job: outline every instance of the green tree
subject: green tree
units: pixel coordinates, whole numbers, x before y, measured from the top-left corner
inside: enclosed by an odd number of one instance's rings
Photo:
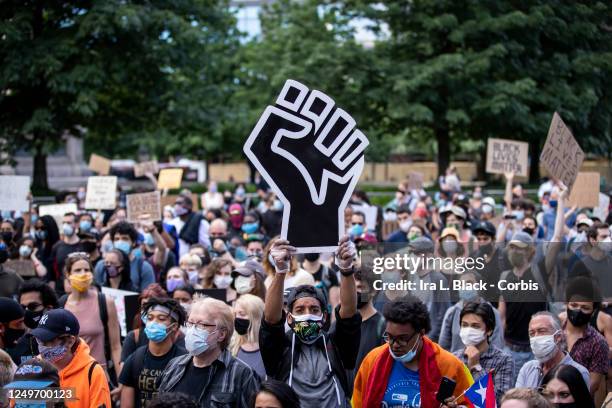
[[[389,119],[381,122],[389,134],[414,127],[427,129],[437,143],[438,169],[441,174],[449,164],[453,142],[467,139],[484,140],[489,137],[499,137],[529,141],[532,163],[536,163],[554,111],[559,111],[586,150],[596,152],[609,151],[612,144],[611,118],[612,31],[610,27],[611,3],[595,1],[555,2],[536,0],[521,2],[500,1],[402,0],[388,1],[350,0],[343,3],[346,14],[366,17],[372,20],[374,29],[387,34],[376,45],[376,51],[386,83],[387,104],[384,109]],[[531,180],[537,178],[538,166],[531,166]]]
[[[89,144],[111,155],[133,152],[143,145],[160,154],[191,152],[197,154],[220,149],[224,106],[229,97],[232,85],[233,57],[239,44],[234,19],[225,0],[188,0],[139,2],[112,0],[100,2],[24,1],[4,1],[0,11],[0,137],[11,151],[25,149],[34,155],[34,186],[47,187],[46,156],[60,145],[63,133],[68,132],[78,136],[86,135]]]

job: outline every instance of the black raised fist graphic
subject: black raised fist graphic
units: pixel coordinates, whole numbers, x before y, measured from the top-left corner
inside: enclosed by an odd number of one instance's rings
[[[267,107],[244,145],[244,152],[284,204],[281,238],[288,240],[300,252],[334,252],[340,238],[344,233],[344,210],[357,183],[364,166],[364,151],[369,143],[364,134],[355,127],[355,121],[348,113],[338,108],[330,97],[317,90],[310,91],[305,85],[293,80],[287,80],[274,106]]]

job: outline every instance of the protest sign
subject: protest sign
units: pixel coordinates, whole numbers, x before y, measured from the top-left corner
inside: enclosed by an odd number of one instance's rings
[[[157,221],[161,220],[161,209],[160,192],[158,191],[153,192],[134,194],[127,195],[127,217],[129,222],[135,223],[139,221],[140,217],[145,215],[150,217],[150,221]]]
[[[576,206],[580,208],[586,207],[593,208],[597,207],[599,204],[600,176],[599,172],[579,172],[569,197],[568,205],[569,207]]]
[[[489,138],[487,144],[486,169],[486,173],[501,174],[511,172],[518,176],[528,177],[528,143],[503,139]]]
[[[102,210],[106,209],[113,210],[116,206],[116,200],[117,178],[116,176],[96,176],[88,178],[86,199],[85,204],[86,209]]]
[[[605,221],[608,215],[609,211],[610,198],[607,194],[599,193],[599,202],[597,207],[593,209],[593,216],[598,218],[603,221]]]
[[[274,106],[267,106],[246,141],[243,150],[250,161],[259,172],[283,204],[283,215],[281,227],[281,237],[290,241],[298,253],[325,252],[334,251],[341,236],[345,233],[344,212],[364,167],[364,152],[369,143],[368,139],[356,126],[356,121],[346,112],[336,106],[332,98],[320,91],[312,90],[295,80],[287,80],[277,99]]]
[[[365,216],[368,231],[369,230],[374,230],[377,225],[378,206],[373,206],[366,204],[352,204],[351,206],[353,213],[360,212],[364,214]]]
[[[49,215],[53,217],[60,228],[61,229],[62,220],[65,213],[77,213],[77,207],[76,203],[65,203],[67,204],[62,204],[44,205],[39,207],[38,212],[40,217],[45,215]]]
[[[148,161],[146,162],[142,162],[134,165],[134,176],[137,177],[141,177],[148,173],[155,174],[159,173],[158,162],[156,161]]]
[[[183,169],[177,168],[170,169],[162,169],[159,174],[157,188],[161,190],[162,189],[169,189],[180,188],[182,180],[183,173]]]
[[[571,191],[585,156],[584,153],[574,138],[571,132],[564,123],[558,113],[555,111],[551,124],[547,138],[540,157],[540,161],[550,174],[554,178],[562,181],[567,187]]]
[[[6,211],[29,211],[29,202],[28,197],[30,189],[30,176],[0,176],[0,209]]]
[[[111,160],[96,154],[91,154],[89,164],[89,169],[97,173],[102,176],[110,174],[111,166]]]
[[[14,271],[20,276],[26,278],[35,277],[36,275],[35,267],[33,261],[28,259],[24,260],[14,259],[10,259],[5,262],[4,265],[7,269],[10,269]]]
[[[139,293],[106,287],[102,286],[101,290],[104,295],[110,298],[114,301],[121,330],[121,337],[126,337],[127,333],[132,327],[132,321],[137,311],[137,307],[134,309],[134,300],[137,306]]]
[[[161,199],[161,206],[162,210],[165,206],[169,206],[173,207],[179,195],[168,195],[166,196],[162,196]],[[191,193],[191,197],[193,204],[193,211],[199,211],[199,198],[197,194],[196,194]]]
[[[407,181],[407,187],[409,191],[416,190],[421,190],[423,187],[423,180],[424,178],[423,173],[419,172],[411,172],[408,174]]]

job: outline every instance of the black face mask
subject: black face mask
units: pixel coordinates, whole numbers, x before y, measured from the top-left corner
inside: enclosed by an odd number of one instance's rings
[[[556,403],[552,405],[556,408],[576,408],[577,406],[575,402],[571,402],[573,403]]]
[[[318,253],[306,253],[304,256],[304,258],[310,262],[314,262],[318,260],[320,256],[320,254]]]
[[[235,331],[240,335],[245,335],[248,331],[248,329],[250,325],[250,320],[248,319],[239,318],[235,318]]]
[[[81,243],[83,249],[85,253],[90,253],[94,252],[97,248],[97,246],[96,242],[86,241]]]
[[[493,248],[493,244],[491,243],[490,243],[480,246],[480,249],[482,253],[488,253],[492,252]]]
[[[13,233],[11,232],[2,232],[0,235],[5,244],[9,245],[12,242],[13,238]]]
[[[579,310],[580,309],[575,310],[567,308],[567,314],[568,320],[575,326],[580,327],[588,324],[592,316],[592,313],[587,314]]]
[[[526,227],[522,229],[522,231],[530,235],[533,235],[535,231],[535,229]]]
[[[25,331],[24,329],[18,329],[6,328],[4,333],[3,335],[4,347],[6,348],[10,348],[14,347],[17,341],[18,340],[24,335]]]
[[[31,311],[27,309],[26,308],[24,318],[24,322],[27,327],[31,329],[35,329],[38,325],[38,323],[43,314],[45,313],[46,309],[44,309],[40,311]]]
[[[357,304],[357,308],[360,309],[361,309],[366,306],[369,302],[369,298],[360,294],[358,294]]]

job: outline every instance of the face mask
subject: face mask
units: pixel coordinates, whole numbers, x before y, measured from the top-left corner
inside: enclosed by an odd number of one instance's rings
[[[319,259],[320,255],[319,253],[308,253],[304,255],[304,257],[305,259],[310,262],[315,262]]]
[[[190,211],[181,205],[175,205],[174,207],[174,211],[176,215],[177,216],[181,216],[185,215]]]
[[[443,241],[442,242],[442,247],[444,250],[446,254],[454,254],[456,253],[458,248],[458,244],[456,241],[452,240],[445,240]]]
[[[245,294],[249,292],[253,289],[252,279],[251,276],[237,276],[234,280],[234,286],[238,294]]]
[[[493,210],[493,208],[489,205],[482,205],[481,209],[482,209],[483,214],[491,214]]]
[[[535,357],[540,363],[544,363],[550,360],[554,355],[557,349],[554,337],[558,332],[556,332],[552,335],[544,335],[530,338],[530,343],[531,349]]]
[[[235,318],[235,322],[234,327],[235,325],[235,330],[239,335],[243,335],[247,334],[249,326],[250,326],[250,320],[241,318]]]
[[[357,302],[357,308],[360,309],[361,309],[366,306],[369,302],[369,301],[368,297],[358,293]]]
[[[225,289],[229,287],[231,283],[232,279],[231,276],[229,276],[215,275],[213,281],[216,287],[221,289]]]
[[[279,200],[275,200],[273,205],[272,208],[273,211],[282,211],[283,209],[283,205],[281,201]]]
[[[553,209],[557,207],[558,203],[558,201],[556,200],[549,200],[549,204],[550,208],[554,208]]]
[[[31,224],[35,224],[39,218],[36,214],[32,214],[30,218],[31,218]]]
[[[188,271],[188,275],[190,283],[194,284],[195,286],[198,282],[199,278],[198,271],[196,270],[194,271]]]
[[[61,345],[49,347],[48,346],[44,346],[39,343],[38,346],[39,352],[44,360],[51,363],[55,363],[61,360],[67,355],[68,349],[66,345]]]
[[[612,248],[612,238],[610,237],[608,237],[603,240],[597,243],[598,246],[601,251],[606,252],[610,251]]]
[[[184,283],[182,279],[176,278],[171,278],[173,279],[168,279],[166,282],[166,287],[169,293],[170,292],[174,292],[177,288],[182,287]]]
[[[412,225],[412,221],[409,219],[399,223],[399,226],[400,230],[406,233],[407,233],[410,228]]]
[[[522,229],[522,231],[530,235],[533,235],[535,231],[535,229],[527,227],[526,227]]]
[[[85,273],[76,275],[70,275],[69,280],[72,288],[80,292],[84,292],[88,290],[93,280],[93,274],[89,272]]]
[[[131,245],[129,242],[121,240],[116,240],[118,241],[114,241],[114,248],[119,250],[125,254],[125,255],[129,255],[131,251]]]
[[[168,335],[167,327],[160,323],[152,321],[146,324],[144,331],[148,339],[156,343],[164,341]]]
[[[556,408],[576,408],[577,406],[576,402],[571,402],[573,403],[556,403],[552,405]]]
[[[62,230],[64,235],[69,237],[73,235],[74,233],[74,228],[69,224],[63,224],[62,226]]]
[[[465,302],[473,299],[477,297],[478,295],[478,291],[473,289],[459,289],[458,292],[459,298]]]
[[[215,193],[219,190],[217,190],[217,186],[216,185],[212,185],[210,186],[208,191],[211,193]]]
[[[360,225],[356,224],[358,225],[353,225],[350,231],[350,235],[356,236],[360,236],[364,233],[364,229],[362,225]]]
[[[110,251],[110,250],[114,248],[113,242],[111,241],[106,241],[102,244],[101,251],[102,249],[102,253],[106,253]]]
[[[195,356],[202,354],[210,348],[210,343],[209,345],[208,340],[210,333],[206,330],[202,330],[195,327],[187,328],[187,332],[185,336],[185,346],[190,355]]]
[[[313,344],[322,334],[323,316],[312,315],[308,314],[295,316],[291,314],[293,320],[290,326],[294,333],[295,333],[299,340],[306,344]]]
[[[402,356],[398,356],[394,354],[391,348],[392,347],[389,347],[389,351],[394,360],[395,360],[401,363],[407,363],[411,361],[415,358],[419,342],[419,335],[418,334],[416,343],[415,344],[412,349],[403,355]]]
[[[583,326],[589,323],[593,313],[585,313],[578,309],[573,309],[567,308],[567,315],[568,319],[574,326],[579,327]]]
[[[2,232],[0,235],[5,244],[9,244],[13,239],[13,233],[11,232]]]
[[[250,234],[254,233],[258,230],[259,226],[259,223],[255,222],[256,223],[248,223],[242,224],[242,226],[241,228],[244,233]]]
[[[26,245],[22,245],[19,249],[19,252],[20,256],[24,258],[28,258],[31,254],[33,249]]]
[[[524,211],[522,210],[514,210],[510,213],[515,216],[516,220],[519,221],[523,220],[524,216]]]
[[[88,232],[91,230],[92,226],[91,222],[87,220],[84,220],[79,223],[79,228],[81,232]]]
[[[12,217],[12,215],[11,211],[4,210],[1,212],[1,216],[3,220],[7,219],[11,219]]]
[[[150,246],[154,246],[155,242],[152,234],[150,233],[145,233],[144,236],[144,241],[145,245]]]
[[[110,266],[105,266],[106,273],[110,278],[114,278],[120,275],[120,271],[119,270],[116,266],[112,265],[108,265]]]
[[[524,266],[526,262],[526,260],[524,254],[522,253],[511,251],[508,256],[509,257],[509,261],[513,267],[520,268]]]
[[[480,245],[480,247],[481,251],[485,253],[489,253],[491,252],[493,248],[493,244],[491,243],[486,243],[488,244]]]
[[[409,235],[408,234],[408,238],[409,242],[411,242],[420,237],[421,236],[417,233],[413,233]]]
[[[24,323],[27,327],[31,329],[35,329],[38,325],[38,323],[40,319],[45,312],[45,309],[42,310],[37,312],[26,309],[25,312],[24,319]]]
[[[142,258],[142,252],[141,248],[137,247],[132,251],[133,257],[137,259]]]
[[[39,230],[35,231],[35,237],[39,240],[44,241],[47,237],[47,231],[45,230]]]
[[[9,255],[5,245],[2,242],[0,249],[0,264],[1,264],[7,261]]]
[[[180,302],[180,304],[184,309],[188,316],[191,310],[191,303],[188,303]]]
[[[16,342],[25,334],[25,330],[24,329],[20,329],[6,328],[3,334],[3,339],[5,348],[10,348],[14,347]]]
[[[252,251],[248,253],[248,257],[255,258],[256,258],[260,263],[263,257],[263,251],[256,250],[258,251]]]
[[[460,337],[464,345],[469,346],[475,346],[483,342],[486,338],[485,331],[469,327],[462,327],[460,330]]]

